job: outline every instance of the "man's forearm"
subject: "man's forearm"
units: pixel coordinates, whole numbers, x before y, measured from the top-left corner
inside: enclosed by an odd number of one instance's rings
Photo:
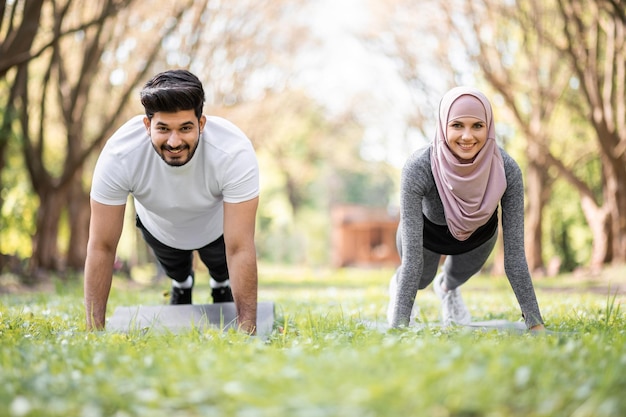
[[[238,326],[241,331],[252,334],[256,334],[258,288],[258,284],[256,254],[254,250],[238,252],[230,256],[228,260],[230,281],[237,313],[238,321]]]
[[[88,330],[95,330],[104,329],[107,302],[110,291],[112,278],[113,260],[114,255],[96,252],[88,254],[85,267],[84,288],[84,300],[86,316],[86,326]]]

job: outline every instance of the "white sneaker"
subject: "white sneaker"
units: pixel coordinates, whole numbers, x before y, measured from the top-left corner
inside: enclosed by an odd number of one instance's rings
[[[390,281],[389,286],[389,302],[387,310],[387,320],[390,327],[392,324],[393,314],[397,301],[397,273],[394,273]],[[415,317],[419,314],[419,309],[415,303],[410,314],[410,320],[409,325],[415,324]]]
[[[445,291],[442,287],[443,273],[436,276],[433,282],[434,291],[442,303],[442,319],[444,327],[452,324],[465,325],[469,325],[471,322],[471,316],[463,301],[459,287],[453,290]]]

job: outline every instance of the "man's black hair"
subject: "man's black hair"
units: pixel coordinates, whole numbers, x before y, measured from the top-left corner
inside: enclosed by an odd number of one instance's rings
[[[188,71],[184,70],[170,70],[158,74],[145,84],[140,94],[141,102],[145,110],[146,116],[151,120],[155,112],[174,112],[188,110],[194,110],[196,116],[199,120],[202,114],[205,97],[204,90],[201,82],[195,75]]]

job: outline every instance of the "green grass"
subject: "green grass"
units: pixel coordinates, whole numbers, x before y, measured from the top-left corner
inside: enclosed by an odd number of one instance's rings
[[[265,341],[233,332],[191,330],[179,335],[150,333],[90,333],[84,331],[81,285],[58,282],[50,291],[0,295],[0,416],[242,416],[359,416],[594,416],[626,416],[626,321],[622,307],[623,295],[587,291],[589,282],[565,277],[535,282],[547,327],[555,333],[540,335],[499,331],[485,332],[435,326],[387,331],[371,324],[384,321],[390,270],[303,270],[260,266],[260,300],[276,302],[276,329]],[[474,277],[464,288],[464,298],[475,319],[519,319],[518,306],[505,278]],[[160,304],[168,283],[137,286],[116,279],[109,303],[109,317],[117,305]],[[430,290],[418,293],[422,321],[433,323],[438,321],[439,303]],[[194,296],[196,303],[210,300],[208,278],[200,274]]]

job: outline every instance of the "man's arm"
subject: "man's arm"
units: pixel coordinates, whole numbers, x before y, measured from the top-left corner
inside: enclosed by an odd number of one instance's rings
[[[256,213],[258,204],[258,197],[242,203],[224,203],[224,235],[229,276],[237,313],[239,329],[247,333],[254,334],[256,330],[257,300],[258,283],[256,251],[254,238],[255,230]]]
[[[125,209],[125,205],[114,206],[101,204],[91,199],[91,215],[84,278],[84,300],[86,312],[86,326],[88,330],[97,329],[104,329],[106,308],[111,286],[113,266],[117,246],[122,232]]]

